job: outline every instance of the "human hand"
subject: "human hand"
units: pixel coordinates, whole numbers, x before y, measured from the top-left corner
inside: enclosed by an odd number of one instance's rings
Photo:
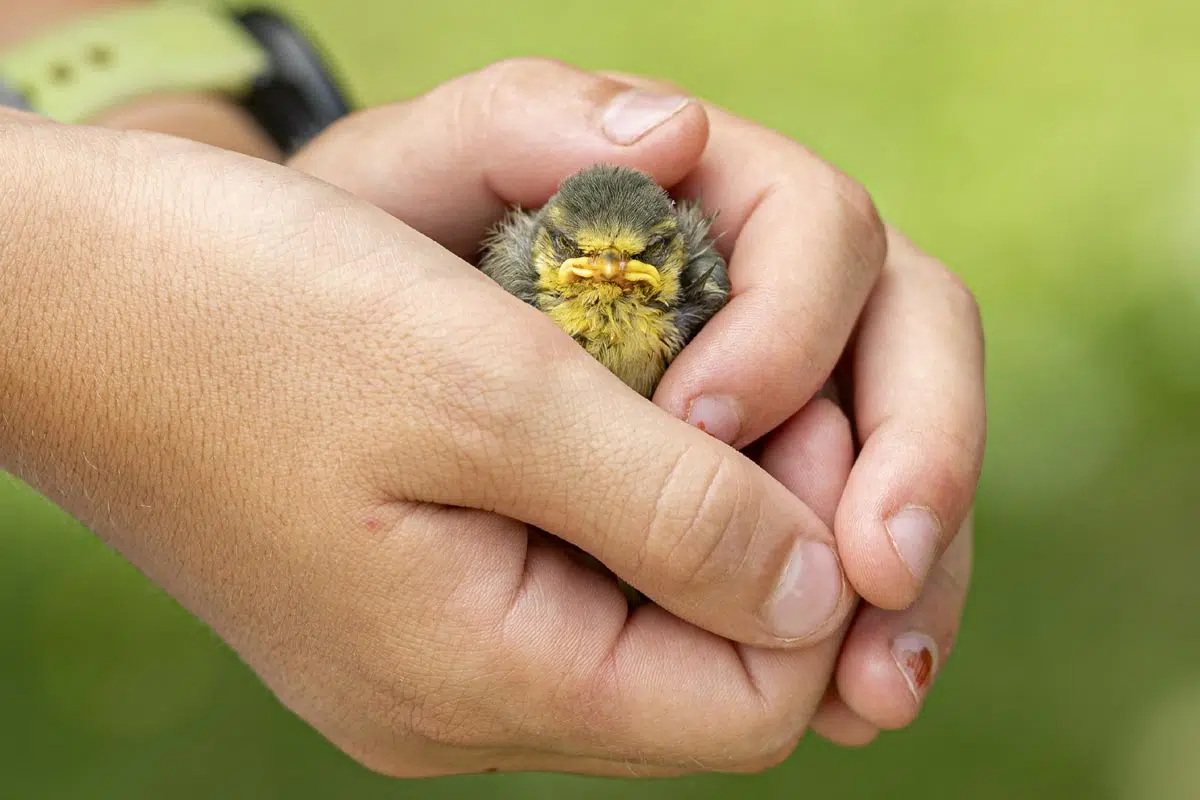
[[[381,210],[293,170],[165,137],[17,121],[0,127],[6,166],[4,264],[0,277],[0,466],[18,474],[97,532],[227,641],[289,707],[361,763],[393,776],[436,775],[496,768],[628,775],[760,769],[789,754],[828,686],[852,597],[837,568],[829,522],[843,480],[819,480],[790,491],[748,459],[634,395],[537,312],[503,292],[469,265]],[[434,219],[480,219],[520,193],[502,170],[482,173],[441,135],[413,166],[444,181],[415,183]],[[582,145],[593,156],[618,155],[656,167],[660,179],[677,180],[704,148],[705,116],[692,105],[630,149],[595,137]],[[630,615],[618,586],[549,546],[530,542],[524,524],[534,524],[596,555],[659,602]],[[417,110],[410,138],[391,140],[400,153],[468,109],[450,89]],[[811,464],[850,459],[849,438],[811,447]],[[805,553],[803,581],[781,596],[775,590],[793,552]],[[481,138],[500,163],[518,163],[522,139]],[[497,120],[515,117],[502,108],[516,91],[490,101]]]
[[[813,729],[835,742],[854,746],[871,741],[879,729],[897,729],[913,722],[957,635],[970,581],[974,535],[971,509],[982,466],[986,435],[983,329],[977,302],[962,280],[880,220],[865,189],[789,139],[707,103],[710,142],[698,168],[677,188],[683,196],[701,196],[724,212],[713,230],[725,236],[736,302],[677,359],[660,386],[655,401],[677,415],[695,414],[701,397],[719,398],[707,413],[734,423],[711,422],[706,426],[739,448],[768,435],[828,383],[844,398],[859,450],[837,510],[834,529],[847,577],[864,602],[845,640],[833,688],[813,721]],[[786,451],[780,446],[759,461],[774,476],[796,475]],[[667,82],[613,73],[613,77],[647,89],[679,93]],[[776,268],[771,252],[805,254],[791,259],[794,272]],[[772,340],[753,337],[755,330],[788,330],[796,334]]]
[[[897,729],[913,722],[937,673],[953,647],[969,587],[973,548],[972,505],[982,466],[986,435],[983,329],[977,302],[962,280],[881,221],[865,189],[793,141],[708,103],[710,142],[698,168],[677,188],[682,196],[700,196],[723,212],[713,231],[724,236],[735,300],[672,365],[654,400],[677,416],[713,414],[706,427],[738,448],[774,434],[825,385],[843,395],[859,450],[837,509],[834,529],[846,574],[864,602],[846,638],[832,690],[813,721],[813,729],[837,743],[867,744],[879,729]],[[776,448],[759,458],[763,467],[792,486],[803,480],[786,448],[769,438]],[[663,81],[613,73],[634,86],[675,94],[678,89]],[[755,337],[762,330],[794,332],[774,338]],[[718,399],[706,409],[697,398]]]
[[[675,416],[703,423],[708,431],[738,448],[755,442],[761,466],[802,495],[816,481],[838,482],[841,460],[805,472],[804,449],[814,442],[850,441],[852,426],[862,446],[837,507],[836,536],[849,578],[868,604],[860,609],[839,661],[836,682],[813,724],[818,733],[846,745],[865,744],[882,728],[900,728],[914,719],[934,676],[948,655],[962,614],[971,568],[972,532],[969,511],[977,482],[985,437],[981,325],[974,299],[959,279],[882,223],[864,189],[790,140],[711,106],[706,107],[711,136],[692,164],[675,152],[645,163],[641,149],[612,151],[598,145],[599,100],[587,95],[618,90],[561,64],[517,59],[440,88],[429,98],[360,113],[338,125],[293,163],[372,201],[467,258],[473,254],[483,230],[501,214],[506,202],[540,206],[566,174],[602,158],[644,168],[684,196],[701,196],[719,215],[716,227],[733,276],[735,298],[671,366],[654,400]],[[611,78],[658,92],[665,108],[683,96],[669,84],[615,73]],[[839,383],[853,413],[852,420],[826,399],[812,399],[827,382]],[[440,103],[466,109],[464,117],[430,125],[428,107]],[[927,508],[933,516],[925,520],[911,513],[893,517],[904,508]],[[478,163],[479,174],[463,171],[462,163]],[[540,92],[520,105],[511,98]],[[460,138],[446,144],[447,131]]]

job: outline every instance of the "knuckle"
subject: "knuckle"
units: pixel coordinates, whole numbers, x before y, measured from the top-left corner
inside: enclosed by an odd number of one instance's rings
[[[541,55],[515,55],[508,58],[499,60],[485,67],[482,71],[497,74],[527,74],[535,72],[557,71],[562,70],[565,66],[564,62]]]
[[[428,765],[423,763],[422,754],[440,750],[459,752],[469,751],[485,744],[486,729],[476,722],[466,703],[413,698],[408,689],[394,689],[372,693],[370,710],[362,718],[345,720],[350,727],[324,731],[333,743],[355,761],[373,772],[391,777],[420,777]]]
[[[484,670],[471,670],[469,683],[462,679],[427,682],[427,689],[389,717],[390,727],[397,741],[405,743],[400,750],[408,753],[431,746],[454,751],[481,750],[501,744],[510,733],[521,729],[521,721],[515,717],[525,709],[522,703],[501,706],[493,701],[492,693],[508,684],[502,677]]]
[[[428,696],[420,701],[411,705],[402,726],[409,736],[425,742],[452,747],[464,747],[472,745],[475,738],[471,729],[464,725],[463,715],[458,711],[462,704],[452,699],[440,697],[440,692],[438,696]]]
[[[757,774],[780,766],[792,755],[806,730],[804,714],[782,713],[793,710],[782,706],[779,713],[765,714],[739,740],[749,745],[741,755],[733,769],[743,774]]]
[[[902,245],[897,261],[901,261],[907,269],[912,270],[931,294],[937,295],[953,320],[967,324],[974,334],[982,340],[983,328],[981,305],[975,293],[962,276],[935,258],[919,250],[901,238]]]
[[[380,730],[389,732],[391,740],[400,746],[394,749],[400,753],[410,750],[419,743],[446,745],[462,745],[470,739],[469,728],[463,724],[470,716],[459,713],[463,704],[452,699],[445,686],[425,685],[420,692],[398,681],[380,676],[373,701],[375,723]]]
[[[970,506],[976,491],[982,468],[985,435],[981,432],[953,431],[943,427],[927,428],[913,439],[920,444],[920,450],[926,453],[937,453],[939,457],[930,459],[926,479],[934,497],[942,498],[940,505],[956,518]]]
[[[947,298],[950,305],[955,311],[958,318],[968,321],[975,333],[982,337],[982,310],[977,297],[973,291],[962,277],[953,271],[943,268],[945,277]]]
[[[482,68],[477,74],[485,77],[491,83],[501,83],[526,78],[531,75],[538,76],[563,70],[566,66],[563,62],[553,58],[538,56],[515,56],[499,60]]]
[[[834,221],[846,247],[854,254],[854,264],[872,281],[882,271],[888,248],[886,227],[871,194],[862,184],[832,167],[833,172],[830,188]]]
[[[664,479],[647,540],[647,565],[661,570],[665,579],[673,585],[695,588],[725,584],[735,580],[750,555],[760,516],[755,495],[747,484],[746,476],[733,461],[718,454],[706,455],[689,449],[682,452]]]
[[[681,95],[688,94],[687,90],[679,84],[664,78],[648,76],[612,70],[598,72],[602,77],[632,86],[641,89],[655,91],[665,94],[674,94]]]
[[[435,107],[447,105],[451,108],[449,129],[457,138],[456,146],[462,152],[473,152],[484,144],[497,119],[502,119],[501,111],[511,92],[520,91],[522,87],[554,85],[555,74],[567,68],[564,64],[549,58],[535,57],[512,57],[492,63],[476,71],[439,85],[421,98]]]
[[[586,741],[594,739],[598,732],[618,730],[627,727],[633,710],[620,675],[611,659],[600,664],[584,665],[582,657],[576,656],[574,663],[558,666],[560,677],[547,697],[540,700],[538,704],[551,722],[558,739],[565,737]]]

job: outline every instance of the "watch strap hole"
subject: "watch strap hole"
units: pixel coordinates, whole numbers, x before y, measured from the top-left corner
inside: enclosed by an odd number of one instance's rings
[[[102,44],[94,44],[88,50],[86,58],[91,65],[99,69],[103,69],[112,65],[115,60],[115,52],[110,46]]]
[[[69,62],[56,62],[50,66],[49,73],[49,79],[52,84],[59,86],[65,85],[75,79],[75,70]]]

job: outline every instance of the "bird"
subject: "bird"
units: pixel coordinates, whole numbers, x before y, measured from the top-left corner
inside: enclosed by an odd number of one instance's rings
[[[731,288],[726,262],[717,250],[711,231],[717,214],[707,214],[698,201],[677,201],[646,172],[625,166],[600,163],[576,171],[562,180],[553,196],[539,209],[511,208],[484,238],[478,269],[511,294],[540,310],[627,386],[650,399],[671,362],[729,300]]]
[[[697,201],[678,202],[646,173],[626,166],[599,163],[568,175],[540,209],[511,208],[484,238],[478,268],[509,293],[540,310],[627,386],[649,400],[672,360],[727,303],[732,289],[726,264],[710,231],[717,214],[707,214]],[[650,598],[621,579],[616,580],[631,609],[646,604]],[[560,540],[569,555],[602,572],[612,573],[592,555]],[[531,534],[539,539],[558,538],[531,526]]]

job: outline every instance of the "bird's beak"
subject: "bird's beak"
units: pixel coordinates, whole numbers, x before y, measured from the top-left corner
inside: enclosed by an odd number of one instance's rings
[[[659,285],[661,277],[657,269],[651,265],[635,259],[629,259],[613,250],[606,250],[593,255],[568,259],[560,265],[559,278],[563,283],[581,279],[588,279],[598,282],[635,283],[643,282],[655,287]]]

